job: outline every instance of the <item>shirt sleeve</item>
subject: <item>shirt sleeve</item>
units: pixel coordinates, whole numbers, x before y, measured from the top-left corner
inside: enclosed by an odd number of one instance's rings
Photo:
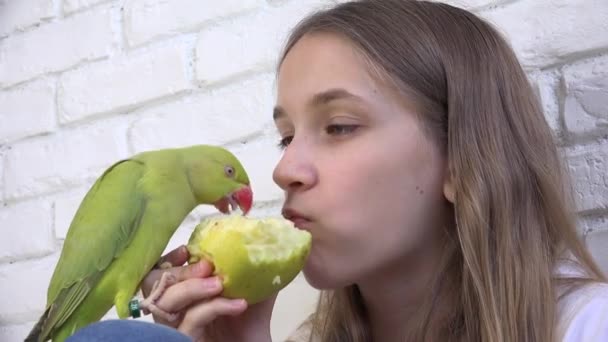
[[[563,342],[604,342],[608,341],[608,285],[601,285],[578,296],[577,300],[571,303],[574,305],[572,314],[566,327]]]

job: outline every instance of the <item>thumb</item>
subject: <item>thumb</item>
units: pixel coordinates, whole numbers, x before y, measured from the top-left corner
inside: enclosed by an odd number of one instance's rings
[[[167,270],[174,275],[177,279],[177,281],[182,281],[187,279],[196,278],[201,278],[208,277],[212,275],[214,269],[212,264],[206,260],[200,260],[200,261],[190,265],[179,267],[174,267]]]
[[[213,271],[213,266],[207,260],[200,260],[199,262],[183,266],[189,259],[189,254],[186,246],[182,245],[166,254],[165,256],[161,257],[157,264],[159,269],[156,270],[161,274],[167,272],[174,276],[179,281],[181,281],[192,278],[197,278],[210,276]]]

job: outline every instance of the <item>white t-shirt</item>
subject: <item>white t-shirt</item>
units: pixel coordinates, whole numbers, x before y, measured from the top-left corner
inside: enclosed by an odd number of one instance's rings
[[[557,304],[560,310],[560,314],[558,328],[558,332],[562,337],[562,342],[608,342],[608,284],[593,284],[578,290],[570,294],[565,298],[563,303]]]
[[[582,287],[570,293],[564,297],[557,303],[558,317],[557,333],[562,342],[608,342],[608,284],[602,283],[593,283]],[[576,268],[563,264],[558,268],[558,272],[563,275],[568,275],[572,276],[581,274]]]

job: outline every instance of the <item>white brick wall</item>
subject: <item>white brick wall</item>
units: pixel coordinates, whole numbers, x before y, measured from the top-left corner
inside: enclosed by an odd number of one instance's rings
[[[63,9],[65,14],[70,14],[76,11],[77,11],[89,8],[93,5],[101,3],[108,2],[108,0],[65,0],[61,2],[63,3]]]
[[[577,57],[596,51],[604,51],[608,43],[608,7],[605,0],[520,0],[508,5],[490,9],[484,13],[484,17],[488,19],[508,35],[524,66],[531,68],[542,68],[552,64],[568,62]]]
[[[263,5],[264,0],[229,0],[217,1],[212,7],[208,1],[192,0],[179,0],[163,2],[155,0],[137,0],[128,2],[126,17],[127,33],[128,42],[132,47],[160,37],[178,35],[185,31],[194,31],[211,21],[217,20],[249,11]]]
[[[65,123],[79,120],[96,115],[105,114],[118,111],[127,111],[153,100],[175,94],[190,88],[191,84],[187,66],[188,60],[187,47],[185,43],[178,42],[155,48],[139,51],[99,62],[89,64],[75,70],[64,73],[59,79],[58,93],[59,121]]]
[[[220,25],[214,25],[201,31],[196,48],[196,66],[197,78],[205,84],[212,84],[216,82],[228,82],[233,78],[239,76],[270,69],[274,66],[280,49],[287,32],[294,22],[312,8],[318,8],[330,2],[322,0],[310,0],[306,1],[291,1],[280,7],[269,7],[235,19]],[[221,46],[221,52],[218,51],[217,46]]]
[[[89,177],[95,177],[114,161],[128,156],[126,141],[126,132],[127,126],[123,120],[115,119],[81,126],[73,129],[66,129],[55,134],[27,139],[14,143],[6,155],[5,178],[5,194],[7,201],[16,200],[62,190],[67,187],[80,184]]]
[[[56,80],[52,78],[48,79],[42,78],[26,84],[0,93],[0,107],[2,110],[0,113],[0,122],[4,123],[0,127],[0,143],[8,142],[22,138],[53,131],[56,125],[55,104],[55,88]]]
[[[52,1],[44,0],[22,0],[17,2],[13,1],[10,5],[6,0],[0,2],[0,37],[4,37],[14,30],[22,30],[39,23],[44,20],[54,17],[56,12],[55,7]]]
[[[575,136],[583,138],[605,135],[608,127],[608,56],[601,57],[582,61],[568,66],[564,68],[564,84],[566,95],[564,107],[564,122],[567,129]]]
[[[10,227],[10,233],[0,241],[0,262],[15,262],[23,259],[43,256],[52,253],[56,246],[52,227],[53,221],[51,203],[40,199],[36,199],[5,206],[0,209],[0,226],[5,228]]]
[[[0,0],[0,225],[4,238],[0,240],[0,341],[21,341],[43,309],[47,286],[67,229],[83,195],[102,170],[114,161],[143,150],[203,143],[223,145],[234,151],[251,174],[256,200],[253,216],[278,215],[282,194],[272,181],[271,171],[280,156],[270,118],[275,88],[273,67],[286,34],[299,18],[312,9],[344,0],[228,0],[224,1],[172,0]],[[574,178],[582,234],[604,269],[608,272],[608,139],[608,2],[601,0],[449,0],[491,20],[509,38],[536,88],[547,118],[561,145]],[[280,294],[272,325],[274,338],[279,341],[311,310],[315,293],[300,277]],[[197,220],[214,210],[203,206],[192,213],[170,241],[167,251],[185,242]]]
[[[118,12],[116,8],[104,7],[79,14],[40,26],[22,33],[14,33],[0,42],[0,86],[5,87],[17,83],[28,80],[46,73],[63,71],[85,61],[106,57],[111,51],[116,38],[112,26],[112,12]],[[10,1],[7,6],[18,2]]]

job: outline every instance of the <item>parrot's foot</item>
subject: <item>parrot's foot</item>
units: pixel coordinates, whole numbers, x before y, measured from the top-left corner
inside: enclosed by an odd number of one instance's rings
[[[152,313],[154,315],[159,317],[164,320],[168,322],[172,322],[178,319],[178,314],[167,312],[160,308],[156,304],[157,302],[163,294],[166,289],[177,282],[176,278],[168,272],[164,272],[162,275],[160,280],[155,282],[153,286],[152,290],[150,294],[147,298],[142,301],[140,305],[143,310],[144,314]]]

